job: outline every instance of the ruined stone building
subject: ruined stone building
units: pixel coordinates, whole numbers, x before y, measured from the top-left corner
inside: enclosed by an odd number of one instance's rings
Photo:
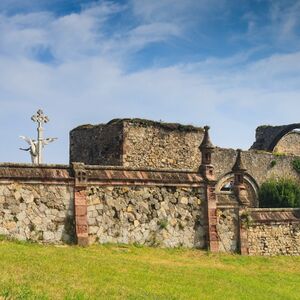
[[[296,130],[300,128],[300,124],[293,124],[286,126],[263,126],[257,128],[256,140],[249,152],[215,147],[210,140],[208,127],[202,128],[137,119],[117,119],[105,124],[80,126],[70,131],[70,165],[58,165],[0,164],[0,234],[6,235],[19,239],[25,239],[51,243],[78,243],[82,245],[111,242],[116,243],[136,243],[155,246],[170,247],[194,247],[219,252],[235,252],[252,255],[300,255],[300,209],[267,209],[259,207],[258,191],[261,184],[270,178],[288,176],[300,181],[299,174],[294,170],[292,163],[296,156],[300,156],[300,135]],[[278,156],[278,152],[286,154]]]

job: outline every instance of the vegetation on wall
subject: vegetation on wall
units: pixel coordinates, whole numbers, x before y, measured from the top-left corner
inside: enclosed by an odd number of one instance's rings
[[[295,171],[300,174],[300,158],[297,158],[292,161],[292,165]]]
[[[275,208],[300,207],[300,185],[296,182],[291,179],[285,178],[279,179],[271,179],[262,184],[259,193],[259,197],[260,207],[271,208]]]

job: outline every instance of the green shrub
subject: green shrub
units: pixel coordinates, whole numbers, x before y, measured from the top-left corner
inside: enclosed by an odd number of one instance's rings
[[[260,207],[273,208],[299,207],[300,207],[300,185],[291,179],[282,178],[280,179],[272,179],[262,184],[259,193],[259,197]]]
[[[157,224],[159,225],[160,229],[166,229],[168,225],[168,220],[166,219],[161,219],[163,220],[159,220]]]
[[[293,167],[296,172],[300,174],[300,158],[297,158],[293,160],[292,163]]]
[[[270,164],[270,165],[271,168],[276,167],[274,166],[278,163],[277,162],[276,160],[272,160]]]
[[[286,155],[286,153],[280,152],[273,152],[273,155],[277,157],[287,156]]]

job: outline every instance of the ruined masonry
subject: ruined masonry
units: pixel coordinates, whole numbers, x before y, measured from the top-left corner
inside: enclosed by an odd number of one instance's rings
[[[213,252],[231,252],[246,255],[300,255],[300,209],[267,209],[259,207],[258,192],[260,185],[271,177],[289,176],[300,182],[299,176],[291,165],[296,156],[300,156],[300,136],[296,129],[300,129],[300,124],[293,124],[285,126],[262,126],[257,129],[255,142],[249,151],[234,150],[215,147],[209,137],[209,127],[200,128],[176,124],[163,123],[139,119],[115,119],[106,124],[80,126],[70,131],[70,165],[39,165],[6,163],[0,164],[0,234],[16,239],[58,244],[63,243],[85,245],[96,243],[134,243],[153,246],[168,247],[183,247],[207,249]],[[287,155],[276,155],[277,151]]]

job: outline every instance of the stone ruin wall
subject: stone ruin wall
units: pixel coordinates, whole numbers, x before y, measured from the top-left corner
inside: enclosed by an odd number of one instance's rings
[[[203,137],[203,129],[192,126],[167,123],[161,123],[147,120],[133,119],[113,120],[107,124],[93,126],[89,125],[80,126],[72,130],[70,134],[70,162],[82,162],[89,165],[104,165],[121,166],[133,168],[178,169],[182,169],[197,170],[200,164],[200,152],[198,148]]]
[[[114,120],[105,125],[99,125],[95,126],[89,125],[81,126],[71,131],[70,136],[70,149],[71,161],[75,161],[93,165],[103,165],[122,166],[128,168],[135,168],[144,169],[151,168],[156,169],[191,170],[197,172],[201,163],[201,157],[199,146],[203,137],[203,129],[191,126],[187,126],[178,124],[162,123],[152,121],[136,119],[121,119],[119,120]],[[281,176],[290,177],[299,181],[299,177],[292,167],[293,155],[281,156],[263,151],[253,149],[242,153],[243,160],[248,173],[256,182],[259,185],[269,178]],[[226,175],[230,173],[236,158],[236,150],[217,147],[212,157],[215,167],[216,180],[219,180]],[[291,148],[292,152],[300,151],[296,144],[300,140],[295,140],[295,133],[286,135],[279,143],[278,146],[288,148],[287,144],[292,137],[293,140]],[[274,136],[277,131],[267,127]],[[287,127],[281,125],[280,130]]]
[[[294,123],[294,124],[275,126],[266,125],[260,126],[256,129],[256,139],[254,143],[251,148],[251,149],[255,150],[259,150],[271,152],[276,152],[276,146],[283,140],[283,145],[282,153],[297,155],[299,154],[299,148],[297,149],[297,145],[299,145],[299,136],[297,136],[297,129],[300,129],[300,123]],[[287,146],[284,140],[286,140],[290,143]],[[290,149],[295,149],[296,151],[293,153]]]
[[[289,155],[293,155],[300,156],[300,132],[294,131],[295,132],[291,132],[284,136],[278,143],[274,149],[274,152],[277,153],[283,153]]]
[[[147,168],[170,169],[187,169],[197,171],[200,164],[201,156],[199,146],[203,138],[203,129],[191,126],[186,126],[175,124],[146,123],[126,121],[124,125],[124,140],[123,165],[126,167]]]
[[[76,228],[85,229],[89,243],[133,243],[166,247],[189,247],[206,248],[210,240],[207,193],[205,185],[207,184],[199,174],[200,158],[199,146],[203,135],[202,129],[175,124],[159,125],[155,122],[149,122],[117,120],[104,126],[81,126],[71,132],[71,161],[75,159],[93,164],[95,166],[78,166],[83,169],[75,172],[72,166],[60,166],[0,165],[0,233],[15,238],[51,243],[65,243],[76,242]],[[241,213],[243,209],[233,195],[223,195],[223,203],[217,203],[215,224],[218,242],[218,252],[240,252],[252,255],[300,255],[300,242],[299,237],[300,215],[284,208],[279,214],[274,210],[256,212],[254,208],[248,210],[252,220],[246,225],[241,222]],[[293,156],[280,156],[262,151],[253,150],[242,152],[242,159],[249,176],[259,185],[270,177],[287,176],[299,180],[299,176],[292,168]],[[217,180],[229,175],[236,158],[236,150],[216,148],[212,158]],[[79,207],[74,196],[76,191],[86,199],[86,206]],[[106,165],[116,165],[120,167],[110,167]]]
[[[88,187],[88,212],[89,238],[91,243],[121,243],[130,244],[134,243],[151,246],[174,247],[205,248],[206,244],[206,236],[205,197],[203,189],[197,188],[159,187],[127,186],[109,187]]]
[[[87,200],[88,243],[133,243],[152,246],[169,247],[185,247],[206,249],[208,236],[207,203],[205,189],[200,177],[195,173],[157,172],[131,171],[124,169],[105,169],[96,170],[90,166],[90,181],[80,188],[86,190]],[[12,165],[0,168],[0,234],[20,240],[27,240],[55,244],[76,242],[74,203],[74,181],[71,170],[66,168],[34,167],[18,167]],[[300,209],[254,209],[250,208],[245,211],[250,217],[249,222],[243,225],[247,246],[243,245],[249,255],[300,255]],[[217,206],[217,218],[218,252],[240,252],[241,240],[242,232],[240,226],[243,222],[240,218],[241,207],[237,204]]]
[[[73,187],[65,177],[61,178],[65,182],[59,181],[53,182],[53,179],[57,179],[60,175],[59,173],[66,173],[66,169],[56,168],[49,170],[49,168],[45,169],[28,167],[19,165],[16,169],[15,166],[8,166],[0,167],[0,235],[8,236],[20,240],[27,240],[50,243],[70,243],[74,242],[74,219],[73,196]],[[47,177],[50,170],[52,178]]]
[[[292,163],[295,158],[294,156],[282,155],[278,155],[271,153],[259,151],[252,150],[250,151],[242,151],[242,157],[243,163],[246,169],[248,174],[252,177],[259,186],[269,178],[284,177],[288,177],[300,182],[300,177],[297,172],[293,169]],[[212,156],[212,159],[215,166],[215,172],[217,180],[219,180],[225,175],[232,172],[231,170],[236,158],[236,150],[232,149],[216,148],[216,149]]]
[[[81,162],[90,165],[109,165],[122,166],[122,158],[123,148],[122,144],[123,140],[123,124],[120,122],[114,122],[104,125],[83,125],[73,129],[70,133],[70,162]]]

